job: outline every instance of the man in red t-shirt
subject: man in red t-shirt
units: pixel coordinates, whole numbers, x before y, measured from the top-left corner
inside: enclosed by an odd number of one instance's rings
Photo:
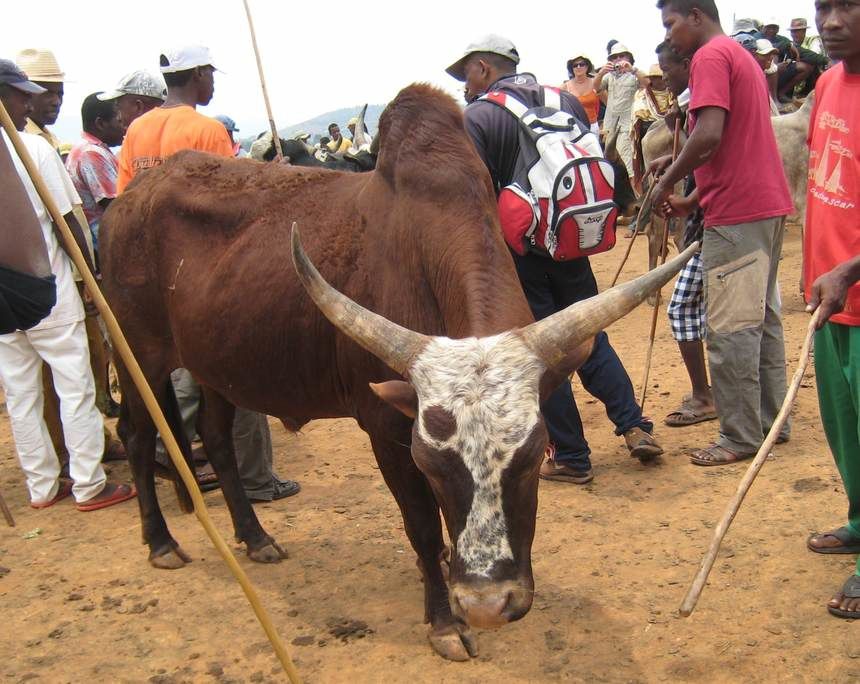
[[[695,465],[722,465],[754,456],[779,412],[786,391],[785,358],[777,274],[786,217],[793,209],[770,119],[766,81],[760,68],[749,52],[723,33],[714,0],[658,0],[668,43],[680,54],[691,57],[689,111],[691,134],[677,160],[668,167],[665,160],[656,166],[667,169],[653,189],[655,207],[663,207],[675,184],[694,171],[705,225],[701,256],[703,264],[708,358],[720,428],[717,442],[690,455]],[[790,433],[787,425],[780,436],[786,442]]]
[[[839,3],[832,0],[817,0],[816,21],[827,54],[838,63],[819,78],[809,132],[810,164],[806,226],[804,237],[804,272],[810,311],[821,309],[821,326],[815,340],[815,361],[820,411],[827,439],[843,481],[849,504],[847,525],[825,532],[812,535],[806,545],[814,552],[828,554],[850,554],[860,552],[860,283],[860,135],[860,3]],[[828,610],[837,617],[860,619],[860,562],[859,558],[855,571],[828,605]]]

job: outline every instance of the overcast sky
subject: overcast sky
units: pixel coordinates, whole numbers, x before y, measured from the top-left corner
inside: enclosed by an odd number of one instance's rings
[[[513,40],[522,56],[521,70],[534,72],[542,83],[559,84],[566,76],[565,61],[583,51],[598,64],[605,58],[605,43],[613,37],[631,48],[642,69],[655,61],[653,51],[663,36],[656,0],[594,0],[590,2],[528,3],[507,1],[479,2],[440,0],[418,3],[347,2],[336,0],[321,3],[250,0],[276,124],[283,127],[341,107],[390,101],[402,87],[418,80],[436,84],[460,98],[461,88],[443,69],[461,56],[466,45],[485,33],[499,33]],[[157,71],[159,53],[170,46],[197,43],[210,47],[218,68],[214,100],[202,111],[208,115],[227,114],[236,120],[243,136],[264,130],[266,117],[242,0],[148,0],[142,3],[111,0],[43,0],[33,9],[19,3],[10,6],[0,27],[1,57],[13,59],[20,48],[41,47],[53,49],[66,75],[66,98],[55,131],[68,142],[78,137],[80,103],[89,92],[111,89],[123,74],[141,68]],[[813,0],[728,0],[718,3],[724,28],[730,31],[733,17],[777,18],[784,28],[795,15],[813,21]],[[540,14],[542,6],[565,9],[552,19]]]

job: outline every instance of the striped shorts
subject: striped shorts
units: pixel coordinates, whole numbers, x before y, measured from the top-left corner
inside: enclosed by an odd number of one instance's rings
[[[670,322],[674,339],[679,342],[691,342],[704,340],[705,334],[705,316],[703,282],[703,272],[701,254],[697,253],[687,263],[681,271],[675,285],[667,310],[668,317]]]

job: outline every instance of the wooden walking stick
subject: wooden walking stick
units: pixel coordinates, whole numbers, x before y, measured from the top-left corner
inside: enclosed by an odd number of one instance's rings
[[[168,454],[187,488],[194,505],[195,515],[244,592],[246,597],[292,684],[300,683],[300,677],[267,612],[261,603],[255,589],[227,545],[217,531],[210,517],[194,475],[188,467],[161,409],[114,315],[102,293],[70,229],[40,174],[2,102],[0,102],[0,124],[9,137],[18,155],[25,167],[41,199],[62,236],[66,250],[82,276],[84,283],[105,323],[118,353],[147,408],[164,443]]]
[[[275,157],[278,162],[282,161],[283,157],[281,148],[279,135],[274,120],[266,84],[255,32],[253,21],[249,5],[248,0],[243,0],[245,10],[249,26],[252,44],[255,55],[261,87],[275,150]]]
[[[801,351],[797,368],[781,408],[774,423],[740,483],[715,530],[710,546],[702,560],[698,571],[679,609],[679,613],[685,617],[689,617],[695,608],[717,556],[721,544],[746,495],[769,455],[789,415],[798,392],[809,361],[809,354],[814,334],[819,324],[820,308],[811,319]]]
[[[15,527],[15,522],[11,512],[2,495],[0,492],[0,510],[2,510],[3,515],[9,527]]]
[[[650,331],[650,337],[641,389],[640,408],[644,411],[647,388],[650,372],[653,350],[655,342],[657,320],[659,313],[661,301],[662,287],[656,291]],[[673,220],[669,219],[665,224],[661,243],[660,264],[665,264],[668,252],[668,244],[669,228]],[[674,163],[678,156],[680,140],[681,121],[679,116],[675,122],[673,142],[672,162]]]
[[[623,268],[627,261],[632,250],[633,245],[639,233],[639,227],[642,215],[650,200],[654,184],[652,183],[643,199],[640,209],[637,215],[636,224],[636,229],[628,244],[627,249],[620,263],[611,283],[610,287],[614,287],[616,284]]]

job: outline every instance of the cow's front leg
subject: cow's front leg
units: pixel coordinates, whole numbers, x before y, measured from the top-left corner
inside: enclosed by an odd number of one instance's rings
[[[249,559],[263,563],[275,563],[287,557],[287,552],[262,528],[246,494],[240,478],[236,461],[232,430],[235,412],[235,407],[215,391],[203,386],[204,401],[200,423],[201,435],[206,453],[219,478],[220,484],[232,518],[236,540],[245,542]],[[260,453],[259,458],[265,457]]]
[[[475,638],[467,625],[453,615],[450,607],[448,589],[441,562],[445,547],[443,541],[439,508],[428,482],[414,463],[408,448],[404,446],[408,437],[399,444],[388,439],[371,435],[371,441],[381,473],[400,507],[406,533],[418,557],[418,564],[424,580],[425,602],[425,621],[430,623],[429,640],[434,650],[444,658],[456,661],[465,661],[477,655],[477,646]]]

